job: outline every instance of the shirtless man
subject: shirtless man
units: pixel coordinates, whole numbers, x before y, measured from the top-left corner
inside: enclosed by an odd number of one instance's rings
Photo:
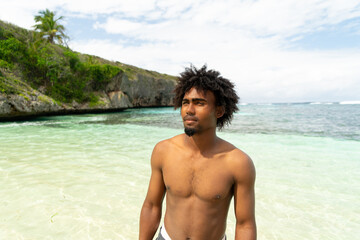
[[[214,70],[207,70],[205,65],[200,70],[192,66],[181,73],[178,84],[175,89],[175,108],[181,107],[181,114],[183,121],[185,133],[160,142],[154,148],[151,159],[151,176],[148,191],[140,214],[140,240],[151,240],[158,228],[161,217],[163,199],[166,193],[166,210],[163,224],[157,239],[188,240],[218,240],[225,239],[226,222],[230,201],[234,195],[236,225],[235,240],[241,239],[252,240],[256,239],[256,227],[254,209],[255,202],[254,195],[255,169],[250,157],[231,144],[216,136],[216,127],[222,128],[226,124],[230,123],[234,111],[238,110],[236,104],[239,99],[234,90],[234,85]]]

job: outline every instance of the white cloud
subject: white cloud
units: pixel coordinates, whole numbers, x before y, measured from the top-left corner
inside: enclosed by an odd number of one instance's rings
[[[63,0],[61,6],[66,10],[80,13],[85,14],[108,14],[117,13],[121,12],[127,16],[138,16],[143,14],[153,9],[155,4],[155,0],[139,0],[135,1],[119,0],[101,0],[101,2],[92,0]]]
[[[52,9],[57,5],[54,1],[36,0],[30,1],[20,0],[22,1],[15,0],[10,1],[5,1],[1,3],[0,14],[0,19],[6,21],[10,22],[19,26],[29,29],[34,25],[34,17],[39,11],[47,8]]]

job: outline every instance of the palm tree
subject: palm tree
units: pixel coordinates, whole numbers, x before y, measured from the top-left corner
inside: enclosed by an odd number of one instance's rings
[[[34,17],[34,19],[37,24],[33,26],[35,30],[39,30],[43,37],[47,38],[47,40],[51,43],[55,43],[55,39],[59,44],[66,44],[69,37],[64,33],[65,29],[66,28],[62,25],[58,23],[58,21],[63,19],[63,16],[61,16],[56,19],[55,20],[55,16],[56,12],[53,12],[48,9],[37,12],[40,14]]]

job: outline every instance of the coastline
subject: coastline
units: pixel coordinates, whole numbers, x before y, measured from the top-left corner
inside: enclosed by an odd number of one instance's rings
[[[86,109],[64,109],[57,111],[53,111],[36,113],[22,114],[18,115],[0,116],[0,122],[26,121],[30,120],[34,120],[39,117],[61,116],[72,115],[98,114],[109,113],[117,113],[125,111],[123,110],[134,109],[156,108],[160,108],[173,107],[173,105],[159,105],[161,106],[153,105],[155,106],[149,105],[151,106],[142,106],[118,108],[110,108],[104,109],[100,108]]]
[[[176,82],[174,78],[163,78],[160,76],[149,76],[138,72],[135,76],[129,76],[124,73],[120,73],[111,79],[108,84],[101,90],[91,92],[96,101],[77,102],[75,99],[70,102],[65,102],[59,101],[49,96],[41,89],[34,89],[24,81],[20,80],[12,81],[9,79],[0,79],[2,84],[15,89],[12,93],[5,93],[0,91],[0,122],[3,121],[25,120],[31,118],[42,116],[96,113],[116,112],[131,108],[148,107],[164,107],[173,106],[173,99],[174,95],[173,90]]]

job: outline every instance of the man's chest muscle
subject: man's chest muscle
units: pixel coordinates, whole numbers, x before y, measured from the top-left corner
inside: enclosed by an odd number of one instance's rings
[[[194,195],[204,200],[215,200],[227,197],[231,190],[232,186],[232,178],[229,172],[224,165],[224,161],[221,159],[192,159],[177,157],[168,160],[164,166],[163,171],[164,180],[168,193],[178,197],[183,197],[185,198]]]

